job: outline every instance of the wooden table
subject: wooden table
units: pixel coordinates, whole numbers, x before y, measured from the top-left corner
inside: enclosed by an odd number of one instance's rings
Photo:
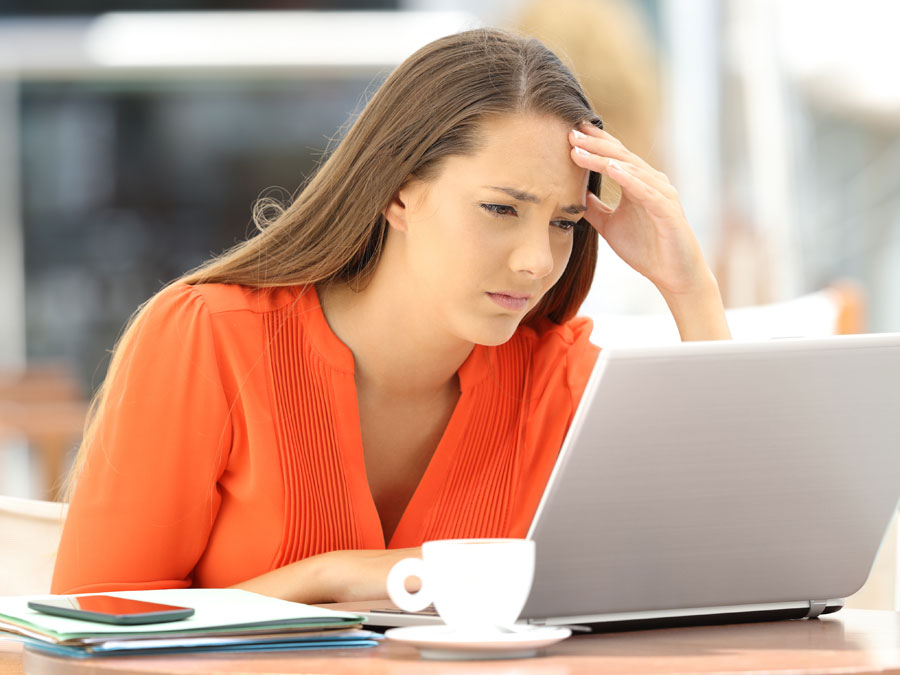
[[[0,641],[0,675],[85,675],[233,673],[402,674],[431,675],[461,673],[564,675],[607,673],[731,673],[764,672],[817,673],[900,673],[900,612],[865,610],[844,610],[822,619],[673,629],[577,636],[549,648],[538,658],[519,660],[452,662],[422,661],[414,648],[385,642],[378,648],[249,655],[204,655],[104,658],[81,660],[58,658],[24,650],[16,643]]]

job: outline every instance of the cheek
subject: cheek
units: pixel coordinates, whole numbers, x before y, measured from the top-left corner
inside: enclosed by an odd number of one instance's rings
[[[450,265],[457,269],[465,269],[474,271],[481,267],[489,266],[504,258],[509,245],[509,232],[500,227],[499,223],[490,221],[482,215],[461,209],[443,218],[440,237],[433,242],[436,250],[444,260],[444,265]]]
[[[477,218],[461,209],[448,205],[426,220],[420,221],[410,251],[410,265],[416,269],[421,282],[442,287],[446,289],[464,285],[473,279],[484,277],[484,270],[491,266],[492,256],[496,258],[498,247],[497,242],[492,241],[490,232]]]
[[[574,238],[574,234],[561,232],[556,236],[552,237],[551,241],[554,263],[554,271],[552,275],[552,283],[555,284],[564,273],[572,254]]]

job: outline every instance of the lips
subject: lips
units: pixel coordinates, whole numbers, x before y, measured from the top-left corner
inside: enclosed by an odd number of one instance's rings
[[[493,302],[507,310],[516,311],[521,311],[526,307],[531,296],[523,294],[502,292],[496,293],[488,292],[487,294]]]

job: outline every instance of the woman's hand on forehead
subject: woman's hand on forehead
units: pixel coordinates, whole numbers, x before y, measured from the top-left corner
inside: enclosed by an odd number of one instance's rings
[[[586,123],[578,129],[573,129],[569,136],[572,160],[579,166],[602,174],[621,185],[622,199],[614,210],[594,195],[588,192],[586,218],[624,261],[655,284],[664,293],[685,293],[708,281],[709,271],[695,237],[685,216],[677,191],[666,176],[629,150],[611,134]]]
[[[607,131],[585,124],[579,129],[570,131],[571,157],[577,166],[601,173],[620,185],[623,197],[614,209],[589,192],[586,196],[588,209],[584,216],[624,261],[655,284],[668,304],[683,340],[728,339],[730,335],[717,282],[705,261],[699,245],[687,221],[677,192],[667,177],[629,150]]]

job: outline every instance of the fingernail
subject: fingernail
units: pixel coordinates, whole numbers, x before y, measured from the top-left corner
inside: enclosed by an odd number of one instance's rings
[[[576,129],[572,129],[573,133],[576,139],[581,140],[583,140],[587,138],[586,134],[585,134],[581,132]]]
[[[612,159],[608,159],[608,169],[615,172],[623,172],[623,167],[616,161]]]
[[[575,147],[574,150],[576,154],[583,156],[588,156],[589,154],[590,153],[586,150],[580,147]]]

